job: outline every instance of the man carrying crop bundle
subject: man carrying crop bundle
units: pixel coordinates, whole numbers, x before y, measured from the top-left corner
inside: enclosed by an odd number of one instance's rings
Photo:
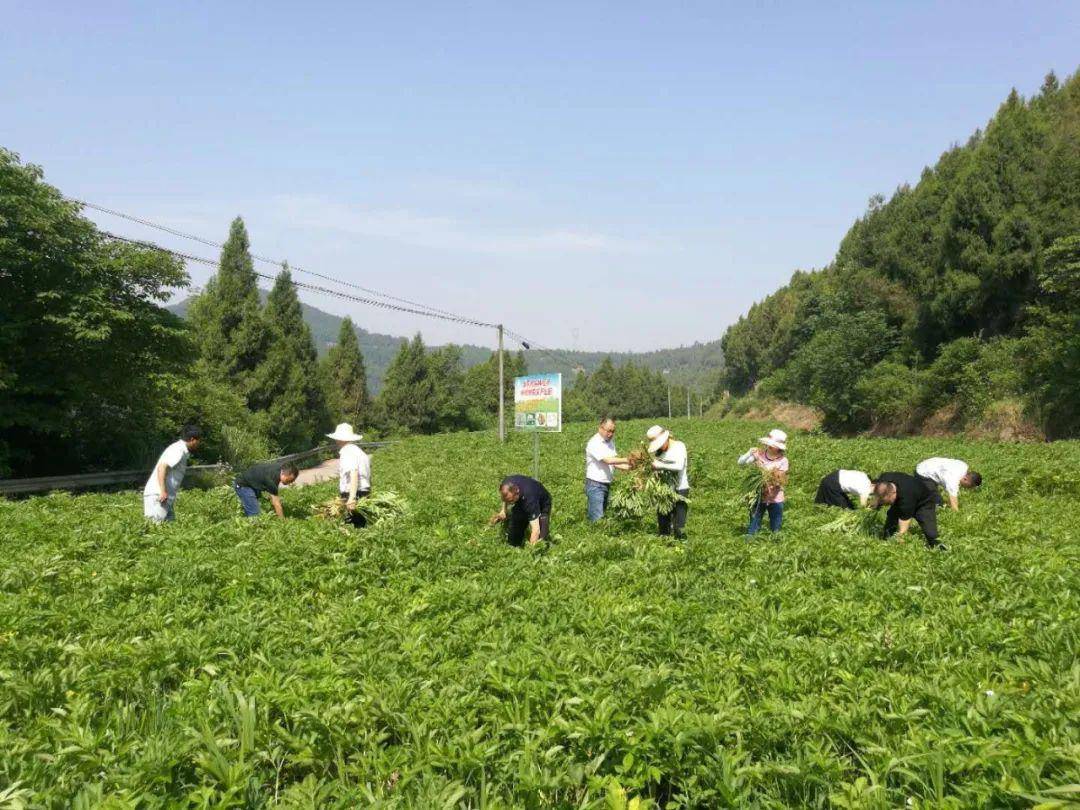
[[[345,503],[347,510],[347,519],[354,527],[361,528],[367,524],[364,516],[356,512],[357,499],[369,496],[371,489],[371,461],[369,456],[355,443],[363,438],[361,434],[354,433],[350,423],[339,423],[333,433],[327,434],[335,443],[339,451],[339,496]]]
[[[186,472],[189,457],[199,446],[202,434],[199,428],[189,424],[182,431],[181,438],[167,447],[161,455],[144,488],[144,516],[153,522],[158,523],[175,520],[174,503]]]
[[[280,464],[269,462],[254,465],[239,475],[234,482],[234,490],[241,504],[243,514],[247,517],[253,517],[260,514],[259,494],[263,492],[267,493],[277,517],[284,517],[278,486],[286,486],[291,484],[297,479],[298,469],[294,463]]]
[[[670,431],[657,424],[648,429],[646,436],[649,442],[648,451],[655,456],[652,465],[654,469],[662,471],[668,474],[670,484],[679,497],[669,512],[657,514],[659,536],[673,536],[677,539],[686,540],[685,526],[688,516],[688,498],[690,486],[688,475],[688,452],[684,442],[672,439]]]
[[[843,469],[834,471],[823,478],[820,483],[815,498],[815,503],[828,506],[833,506],[850,510],[856,509],[849,496],[854,496],[858,499],[860,506],[865,507],[873,488],[872,482],[867,474],[860,471]]]
[[[939,488],[944,489],[948,497],[950,506],[953,511],[959,511],[958,502],[959,489],[976,488],[981,485],[982,477],[978,472],[972,471],[964,461],[954,459],[935,457],[921,461],[916,467],[915,475],[934,490],[937,495],[937,504],[942,505]]]
[[[522,475],[512,475],[504,478],[500,485],[501,510],[490,518],[490,526],[507,520],[507,535],[510,545],[520,547],[524,545],[526,528],[529,529],[528,545],[533,545],[548,538],[552,500],[550,494],[540,482],[530,477]],[[507,504],[513,505],[513,509],[507,514]]]
[[[602,518],[607,507],[615,469],[628,469],[628,460],[618,456],[613,439],[616,428],[614,419],[604,415],[600,420],[597,433],[587,443],[585,454],[586,467],[585,480],[585,492],[587,504],[587,517],[590,522],[594,522]]]
[[[905,473],[890,472],[879,475],[874,482],[874,509],[888,504],[884,534],[886,538],[898,533],[902,535],[908,531],[912,518],[918,522],[924,533],[927,547],[944,551],[948,548],[938,540],[936,511],[939,498],[936,488],[921,479]]]

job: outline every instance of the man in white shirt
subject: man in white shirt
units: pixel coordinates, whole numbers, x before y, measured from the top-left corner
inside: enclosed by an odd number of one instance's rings
[[[597,433],[587,443],[585,454],[586,467],[585,474],[585,489],[588,521],[594,522],[602,518],[607,507],[610,489],[615,469],[628,469],[627,459],[618,456],[613,439],[616,428],[614,419],[605,415],[600,420]]]
[[[860,471],[842,469],[834,471],[823,478],[820,483],[815,498],[815,503],[830,506],[851,510],[856,509],[849,496],[855,496],[858,500],[860,506],[865,507],[873,488],[872,483],[868,475]]]
[[[981,485],[982,477],[979,473],[972,471],[966,463],[960,460],[938,457],[922,460],[916,467],[915,475],[936,491],[941,487],[947,494],[952,511],[959,511],[958,498],[960,488],[975,488]],[[941,503],[940,492],[938,492],[938,503]]]
[[[359,528],[367,524],[363,516],[355,512],[357,499],[369,496],[371,489],[371,458],[357,445],[353,443],[362,439],[362,435],[355,433],[349,423],[339,423],[333,433],[326,435],[334,441],[339,450],[339,497],[344,500],[349,511],[349,522]]]
[[[159,458],[144,488],[144,516],[153,522],[158,523],[175,520],[174,503],[185,474],[190,454],[196,450],[201,440],[201,430],[197,427],[188,424],[182,431],[181,438],[167,447]]]
[[[667,472],[672,487],[680,497],[670,513],[658,513],[658,534],[663,535],[674,535],[676,539],[686,539],[685,528],[688,515],[688,497],[690,484],[688,478],[688,452],[685,444],[672,438],[669,431],[658,425],[654,425],[648,430],[646,435],[649,442],[649,452],[654,454],[653,468]]]

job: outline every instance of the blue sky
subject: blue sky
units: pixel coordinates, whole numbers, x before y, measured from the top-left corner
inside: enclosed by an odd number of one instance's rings
[[[719,338],[728,324],[798,270],[824,266],[872,193],[889,193],[988,120],[1013,86],[1030,96],[1051,68],[1063,77],[1080,68],[1080,3],[459,3],[4,3],[0,35],[0,144],[45,168],[47,180],[72,195],[221,240],[233,215],[245,216],[255,250],[320,272],[508,326],[547,345],[595,349],[648,349]],[[420,329],[429,341],[492,342],[480,331],[304,294],[304,300],[377,331],[403,335]],[[108,229],[216,258],[213,250],[95,215]]]

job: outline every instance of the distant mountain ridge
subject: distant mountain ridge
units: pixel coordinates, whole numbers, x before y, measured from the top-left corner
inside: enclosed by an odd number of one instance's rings
[[[689,383],[704,392],[711,389],[713,380],[723,367],[723,356],[719,339],[684,347],[662,349],[646,352],[617,352],[558,350],[554,352],[532,349],[523,351],[529,370],[535,372],[544,371],[561,372],[568,381],[572,380],[579,368],[591,374],[607,356],[617,365],[630,362],[660,371],[669,370],[672,382],[681,385]],[[369,390],[378,394],[387,368],[406,338],[371,332],[359,326],[355,327],[367,371]],[[320,356],[324,355],[336,342],[343,318],[301,302],[305,321],[309,327]],[[455,344],[461,349],[463,364],[467,367],[483,362],[492,354],[492,349],[472,344]],[[167,306],[170,311],[185,318],[191,298]],[[518,345],[508,340],[507,350],[515,350]],[[267,290],[259,290],[264,303],[268,294]]]

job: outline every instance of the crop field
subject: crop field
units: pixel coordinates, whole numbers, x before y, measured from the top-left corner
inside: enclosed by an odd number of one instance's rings
[[[414,438],[374,454],[374,486],[403,494],[410,512],[398,521],[357,532],[311,516],[311,507],[333,494],[333,484],[282,492],[288,520],[243,520],[231,489],[183,492],[177,504],[178,524],[150,528],[141,520],[141,494],[58,495],[0,504],[0,807],[599,807],[1028,807],[1080,798],[1080,703],[1080,444],[1001,445],[953,440],[842,440],[795,434],[784,531],[747,540],[736,458],[763,433],[761,424],[676,420],[671,426],[692,453],[688,542],[659,539],[650,523],[588,526],[584,520],[583,447],[593,427],[573,424],[561,435],[542,435],[542,479],[553,493],[552,543],[533,549],[511,549],[485,520],[498,506],[496,487],[503,474],[531,470],[531,437],[515,435],[502,447],[490,433]],[[987,478],[981,490],[961,493],[961,513],[939,513],[946,553],[927,552],[915,528],[903,544],[823,532],[836,513],[811,505],[819,477],[838,467],[908,471],[929,454],[965,458]],[[629,450],[648,425],[620,423],[618,445]]]

